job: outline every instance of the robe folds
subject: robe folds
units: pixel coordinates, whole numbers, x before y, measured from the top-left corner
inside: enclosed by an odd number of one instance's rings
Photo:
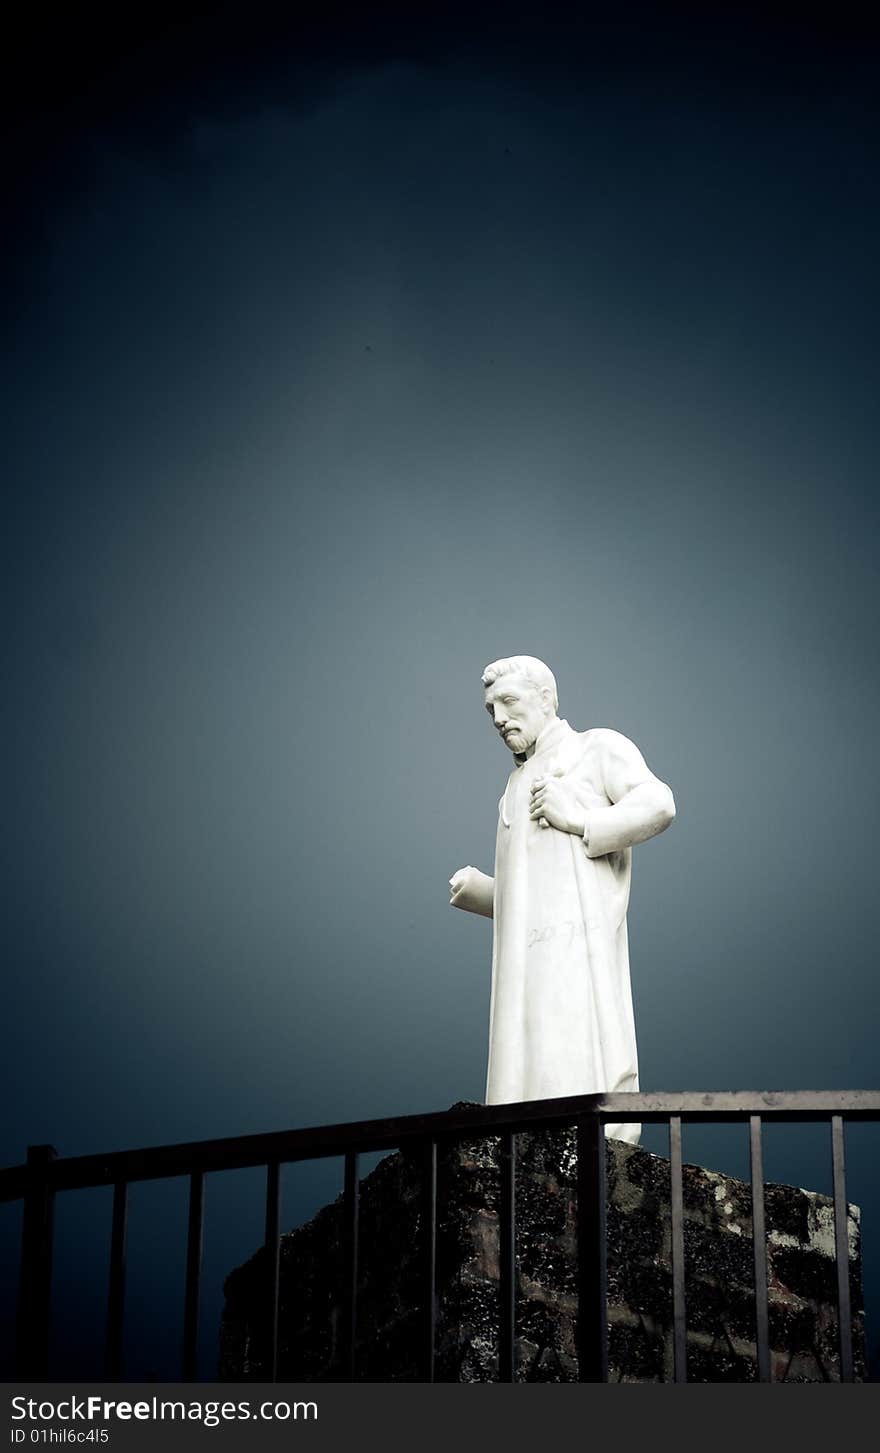
[[[629,966],[626,917],[630,888],[632,846],[664,830],[676,812],[670,789],[650,771],[637,747],[619,732],[601,728],[579,733],[557,718],[539,734],[532,757],[517,760],[499,804],[493,906],[494,927],[486,1104],[496,1104],[599,1092],[635,1091],[640,1087]],[[587,812],[584,838],[533,822],[529,815],[530,789],[536,776],[561,776]],[[606,1126],[606,1135],[638,1143],[640,1125]]]

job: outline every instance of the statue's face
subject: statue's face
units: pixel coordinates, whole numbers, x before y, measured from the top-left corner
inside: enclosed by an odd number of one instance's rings
[[[523,675],[511,672],[500,677],[485,690],[485,706],[505,743],[514,754],[522,754],[532,746],[552,713],[549,689],[537,687]]]

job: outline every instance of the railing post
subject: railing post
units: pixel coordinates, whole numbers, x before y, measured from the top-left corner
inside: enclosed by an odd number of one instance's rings
[[[838,1318],[841,1382],[853,1382],[854,1376],[851,1303],[849,1279],[848,1213],[845,1179],[845,1159],[843,1119],[841,1115],[831,1115],[833,1195],[838,1302]]]
[[[423,1380],[432,1384],[435,1379],[435,1364],[437,1317],[436,1278],[437,1236],[437,1140],[431,1139],[423,1145],[421,1161],[422,1170],[419,1255],[422,1269],[420,1280],[424,1286],[421,1344],[421,1368]]]
[[[122,1381],[125,1287],[128,1190],[127,1181],[117,1181],[114,1187],[112,1218],[110,1263],[105,1352],[105,1376],[111,1381]]]
[[[198,1373],[198,1348],[201,1268],[202,1264],[204,1213],[204,1174],[199,1171],[192,1171],[190,1178],[183,1333],[182,1368],[182,1382],[196,1381]]]
[[[48,1372],[49,1333],[54,1195],[49,1176],[51,1165],[58,1155],[50,1144],[27,1147],[27,1182],[24,1196],[21,1253],[21,1269],[17,1331],[16,1372],[20,1378],[28,1380],[46,1380]]]
[[[750,1157],[753,1233],[753,1254],[755,1297],[756,1364],[759,1383],[771,1382],[771,1366],[770,1362],[766,1232],[761,1115],[752,1115],[749,1120],[750,1134]]]
[[[499,1248],[499,1381],[514,1382],[515,1376],[516,1224],[515,1189],[516,1155],[514,1134],[508,1131],[501,1135],[500,1162]]]
[[[350,1150],[345,1156],[342,1235],[343,1239],[343,1252],[342,1345],[341,1373],[344,1380],[355,1381],[357,1368],[356,1346],[358,1313],[359,1250],[359,1184],[358,1173],[359,1155]]]
[[[265,1229],[266,1276],[265,1301],[267,1353],[266,1360],[266,1370],[267,1380],[273,1383],[277,1381],[278,1365],[280,1255],[280,1165],[276,1160],[267,1165]]]
[[[669,1115],[670,1168],[671,1254],[672,1289],[673,1295],[673,1346],[674,1382],[681,1383],[687,1382],[686,1305],[683,1210],[682,1151],[681,1116]]]
[[[606,1293],[606,1177],[604,1128],[597,1113],[580,1117],[577,1123],[577,1263],[578,1308],[577,1315],[578,1379],[582,1382],[607,1382],[608,1376],[607,1298]]]

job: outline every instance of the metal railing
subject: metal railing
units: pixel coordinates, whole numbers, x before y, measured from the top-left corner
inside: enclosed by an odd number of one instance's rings
[[[0,1201],[23,1200],[23,1216],[16,1372],[23,1380],[45,1380],[48,1374],[54,1196],[68,1190],[113,1186],[104,1372],[111,1381],[122,1378],[128,1188],[133,1182],[189,1176],[189,1201],[181,1371],[181,1381],[196,1381],[204,1214],[204,1182],[206,1173],[260,1166],[266,1167],[265,1247],[268,1270],[265,1311],[269,1351],[267,1379],[278,1380],[280,1213],[280,1166],[330,1156],[344,1156],[343,1229],[344,1267],[343,1376],[356,1379],[359,1263],[359,1155],[397,1148],[418,1153],[421,1162],[420,1255],[423,1284],[419,1361],[424,1381],[434,1381],[436,1344],[437,1148],[470,1138],[501,1137],[501,1189],[499,1209],[499,1381],[514,1381],[516,1262],[515,1137],[518,1132],[577,1127],[577,1340],[580,1381],[600,1382],[608,1379],[608,1329],[606,1292],[605,1123],[666,1123],[669,1129],[674,1380],[687,1381],[682,1144],[682,1123],[748,1123],[750,1138],[757,1378],[771,1381],[762,1138],[764,1122],[828,1122],[830,1127],[841,1382],[854,1380],[843,1122],[880,1120],[880,1092],[736,1092],[598,1095],[465,1108],[450,1111],[59,1159],[51,1146],[30,1146],[25,1164],[0,1171]]]

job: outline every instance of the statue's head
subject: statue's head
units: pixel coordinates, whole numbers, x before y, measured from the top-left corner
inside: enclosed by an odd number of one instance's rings
[[[547,723],[555,717],[559,705],[555,678],[545,663],[531,656],[514,656],[500,659],[485,667],[481,678],[485,691],[485,705],[505,743],[516,756],[527,753]]]

